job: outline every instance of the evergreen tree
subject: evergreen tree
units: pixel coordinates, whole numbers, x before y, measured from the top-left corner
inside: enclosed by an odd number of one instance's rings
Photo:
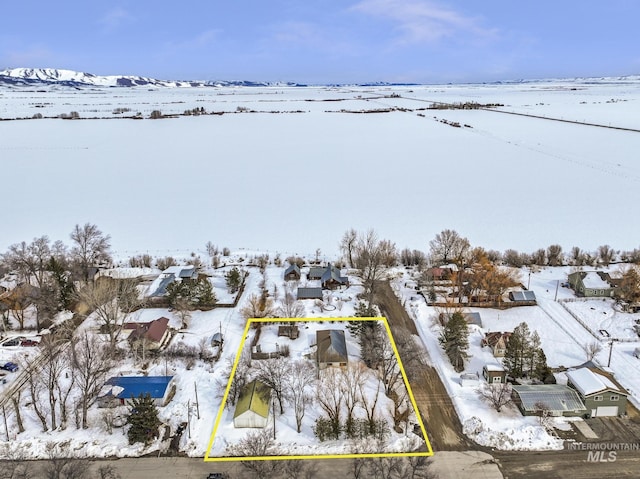
[[[137,442],[142,442],[146,445],[158,436],[158,429],[161,423],[158,417],[158,413],[157,408],[154,403],[149,394],[143,396],[141,395],[137,398],[133,398],[133,402],[131,408],[127,421],[130,426],[128,433],[129,444],[133,444]]]
[[[546,383],[555,383],[555,379],[550,368],[548,367],[546,356],[543,350],[540,347],[536,356],[536,361],[532,376]]]
[[[468,326],[462,313],[456,312],[451,315],[439,339],[440,343],[443,347],[452,365],[457,372],[461,372],[464,368],[464,362],[468,357],[467,351],[468,349]]]
[[[508,341],[506,348],[505,355],[503,359],[503,365],[512,377],[522,377],[525,372],[525,361],[530,350],[529,346],[530,332],[527,324],[523,322],[515,328]]]
[[[225,278],[227,287],[230,293],[234,293],[238,291],[242,282],[242,276],[239,269],[235,267],[225,274]]]

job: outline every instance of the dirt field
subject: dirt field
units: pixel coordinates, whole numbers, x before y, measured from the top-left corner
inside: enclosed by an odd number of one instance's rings
[[[436,451],[453,450],[466,450],[473,448],[473,444],[463,436],[460,423],[451,400],[435,369],[426,364],[418,377],[409,377],[410,384],[416,400],[419,410],[422,415],[432,448]],[[418,334],[414,323],[402,306],[388,283],[380,283],[376,296],[376,302],[382,313],[388,320],[392,333],[400,328],[405,328],[413,334]],[[428,354],[425,349],[424,354]]]

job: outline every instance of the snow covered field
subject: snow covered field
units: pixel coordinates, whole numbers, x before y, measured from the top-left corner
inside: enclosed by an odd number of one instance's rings
[[[0,152],[4,177],[15,179],[4,186],[5,226],[0,247],[44,234],[64,240],[75,223],[90,221],[112,236],[114,248],[122,253],[187,254],[210,240],[222,245],[306,254],[318,248],[329,258],[337,252],[337,242],[347,228],[373,228],[402,247],[424,249],[435,233],[445,228],[456,229],[474,244],[500,250],[508,248],[529,251],[555,243],[591,250],[604,243],[625,249],[636,248],[640,227],[628,219],[624,206],[639,201],[640,168],[634,158],[640,147],[640,133],[478,110],[418,110],[436,102],[504,103],[500,110],[640,129],[637,112],[640,95],[640,81],[622,82],[541,82],[517,84],[385,87],[143,88],[3,88],[0,92],[0,118],[30,117],[39,112],[45,117],[77,111],[81,118],[111,118],[76,121],[53,119],[0,122]],[[157,120],[111,120],[140,112],[146,119],[154,109],[174,115],[196,107],[225,114]],[[341,112],[392,108],[393,112],[361,114]],[[457,129],[438,120],[468,124]],[[117,108],[130,108],[130,112],[113,114]]]

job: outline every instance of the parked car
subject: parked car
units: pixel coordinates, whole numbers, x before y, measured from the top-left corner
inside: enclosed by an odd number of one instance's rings
[[[2,370],[3,369],[10,372],[14,372],[18,370],[18,365],[12,362],[7,362],[2,366]]]
[[[228,475],[225,473],[210,473],[207,477],[206,479],[228,479]]]
[[[20,346],[38,346],[39,344],[39,342],[34,340],[29,339],[25,339],[20,342]]]
[[[636,347],[638,348],[635,348],[634,353],[633,353],[636,358],[640,359],[640,347]]]
[[[2,346],[18,346],[20,343],[20,339],[18,338],[12,338],[2,343]]]

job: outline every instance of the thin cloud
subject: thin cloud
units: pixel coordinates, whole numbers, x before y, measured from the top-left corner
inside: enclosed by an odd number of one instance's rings
[[[363,0],[352,7],[351,10],[375,17],[385,18],[396,24],[397,30],[401,32],[396,41],[403,44],[422,43],[435,43],[441,40],[449,38],[470,35],[476,38],[487,39],[496,36],[497,30],[482,27],[478,19],[468,16],[429,0]]]
[[[103,27],[105,31],[109,32],[114,31],[118,29],[124,25],[131,23],[135,18],[126,10],[121,7],[115,7],[108,12],[100,19],[100,23]]]

